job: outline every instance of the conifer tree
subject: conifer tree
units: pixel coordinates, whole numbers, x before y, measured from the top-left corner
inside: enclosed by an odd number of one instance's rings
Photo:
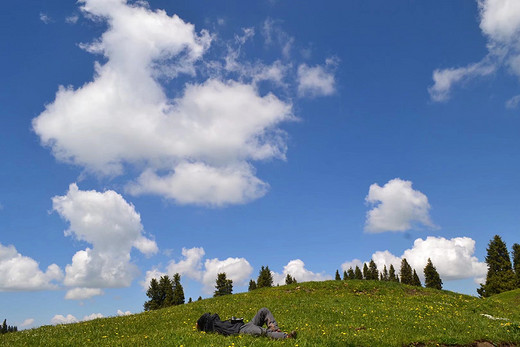
[[[202,299],[202,298],[200,295],[197,300],[197,301],[201,301]]]
[[[7,333],[8,331],[7,322],[6,324],[6,319],[4,319],[0,332],[3,334]]]
[[[383,281],[387,281],[389,280],[389,276],[388,271],[385,263],[383,270],[383,272],[381,274],[381,280]]]
[[[413,271],[413,276],[412,285],[420,287],[422,287],[422,285],[417,273],[416,272],[415,268]]]
[[[513,269],[515,274],[516,282],[516,288],[520,288],[520,245],[516,243],[515,243],[512,248],[513,264]]]
[[[264,266],[262,266],[256,284],[257,284],[257,288],[270,287],[274,286],[273,285],[273,280],[271,272],[268,266],[267,265],[264,269]]]
[[[369,277],[369,271],[368,267],[366,263],[364,263],[363,270],[363,279],[367,280]]]
[[[485,284],[481,284],[481,287],[477,291],[480,296],[484,297],[488,297],[492,295],[511,290],[515,288],[515,275],[513,271],[509,254],[506,245],[502,240],[499,235],[495,235],[488,245],[487,252],[486,261],[488,268]]]
[[[249,283],[248,291],[251,291],[256,289],[257,287],[256,283],[255,281],[251,279]]]
[[[427,264],[424,269],[425,281],[425,287],[428,288],[432,288],[440,290],[442,289],[442,285],[443,283],[437,271],[430,258],[428,258],[428,260]]]
[[[368,267],[368,276],[370,276],[366,279],[375,280],[379,280],[379,273],[377,267],[377,266],[373,260],[371,260]]]
[[[351,268],[353,267],[350,267],[347,272],[348,276],[348,279],[351,280],[355,279],[355,273],[353,269]]]
[[[233,281],[231,279],[227,279],[226,274],[227,273],[221,273],[217,274],[216,284],[215,286],[216,290],[214,292],[214,297],[215,297],[232,294],[233,284],[232,286]]]
[[[401,267],[400,272],[401,283],[411,285],[413,284],[413,274],[411,266],[407,262],[406,258],[403,258],[401,263]]]
[[[393,264],[391,264],[389,270],[389,281],[395,282],[399,282],[399,280],[396,276],[395,268],[394,268]]]
[[[360,266],[356,266],[354,274],[355,274],[355,279],[361,280],[363,279],[363,275],[359,267]]]
[[[189,297],[188,303],[192,303],[193,302],[191,297]]]
[[[348,279],[348,274],[346,270],[344,270],[343,273],[343,280],[348,280],[349,278]]]
[[[181,277],[180,277],[179,273],[176,273],[173,277],[173,305],[179,305],[184,304],[185,300],[183,288],[180,282]]]
[[[340,281],[341,279],[340,275],[338,270],[336,270],[335,276],[335,280]]]
[[[148,289],[146,293],[146,295],[151,299],[144,303],[144,310],[147,311],[154,310],[160,308],[162,304],[164,297],[163,299],[163,294],[159,285],[159,282],[154,278],[152,278]]]
[[[173,283],[169,277],[170,276],[166,275],[160,278],[159,283],[161,298],[160,306],[161,308],[168,307],[174,305]]]
[[[285,284],[288,285],[292,284],[297,283],[296,279],[289,274],[287,274],[285,280]]]

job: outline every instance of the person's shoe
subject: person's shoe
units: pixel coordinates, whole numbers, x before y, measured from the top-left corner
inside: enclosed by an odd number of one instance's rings
[[[287,338],[291,338],[295,339],[297,336],[297,331],[293,330],[292,332],[287,335]]]

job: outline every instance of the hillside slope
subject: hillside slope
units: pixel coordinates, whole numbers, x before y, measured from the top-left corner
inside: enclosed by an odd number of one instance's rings
[[[503,294],[486,300],[451,292],[412,287],[388,282],[362,281],[328,281],[305,283],[258,290],[251,292],[209,299],[156,311],[122,317],[108,318],[74,324],[43,327],[0,336],[0,345],[11,346],[80,346],[84,345],[109,346],[113,345],[136,346],[294,346],[398,346],[414,344],[419,345],[468,345],[476,341],[488,341],[498,344],[504,343],[520,345],[520,290]],[[251,319],[257,310],[265,306],[272,310],[282,329],[289,331],[295,329],[299,331],[298,339],[281,341],[245,336],[225,337],[213,334],[204,334],[195,330],[195,321],[204,312],[217,312],[223,320],[235,316]]]

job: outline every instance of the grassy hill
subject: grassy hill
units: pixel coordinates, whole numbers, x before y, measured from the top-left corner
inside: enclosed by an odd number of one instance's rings
[[[67,325],[47,326],[0,336],[0,345],[13,346],[183,346],[390,346],[417,345],[470,345],[477,341],[489,341],[497,345],[520,345],[520,290],[504,293],[488,299],[481,299],[451,292],[412,287],[388,282],[362,281],[329,281],[306,283],[262,289],[251,292],[209,299],[170,308],[123,317],[107,318]],[[283,330],[296,330],[300,333],[296,340],[272,340],[264,337],[238,336],[227,337],[199,332],[195,329],[195,321],[204,312],[219,313],[222,319],[229,319],[232,315],[251,319],[258,309],[265,306],[271,309]]]

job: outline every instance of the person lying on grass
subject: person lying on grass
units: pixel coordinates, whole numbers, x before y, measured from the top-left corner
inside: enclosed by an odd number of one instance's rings
[[[223,321],[222,322],[217,314],[205,313],[200,317],[196,323],[197,329],[206,332],[216,332],[224,335],[245,334],[256,336],[266,336],[277,339],[292,338],[296,338],[296,330],[288,334],[280,330],[275,319],[270,310],[264,307],[259,310],[250,322],[244,324],[243,319],[234,319]],[[268,327],[264,328],[264,324]]]

